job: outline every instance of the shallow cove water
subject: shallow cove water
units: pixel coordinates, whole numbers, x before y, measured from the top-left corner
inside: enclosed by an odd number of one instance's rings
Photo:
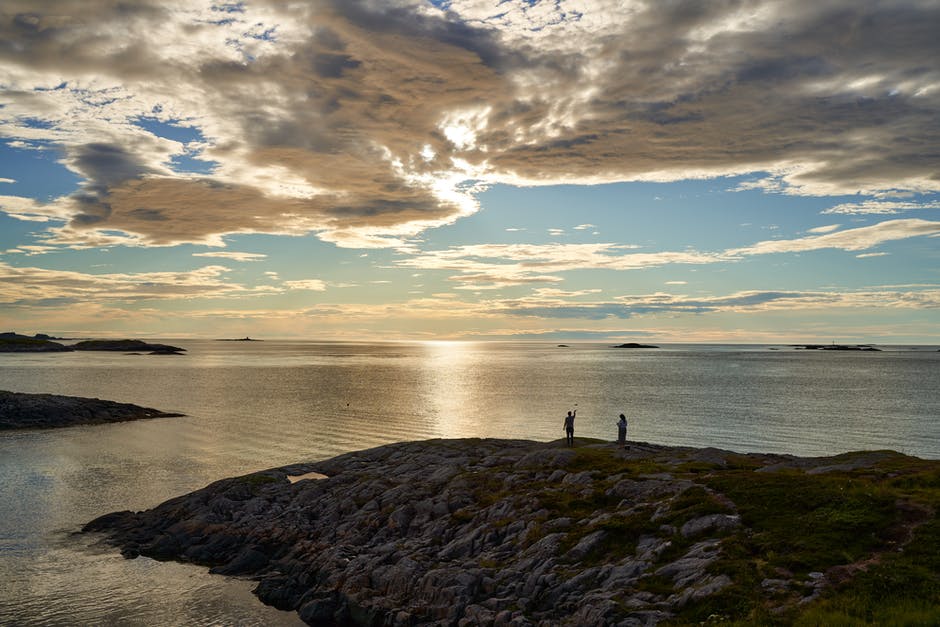
[[[0,618],[0,624],[297,625],[295,615],[262,606],[250,593],[252,583],[207,574],[205,568],[140,559],[124,561],[115,550],[94,546],[87,537],[73,535],[86,521],[114,510],[146,508],[224,477],[397,441],[443,437],[495,437],[552,440],[563,436],[562,419],[567,410],[577,408],[576,435],[615,440],[617,415],[624,412],[630,421],[628,439],[670,444],[823,456],[851,450],[888,448],[927,458],[940,459],[940,354],[935,347],[889,347],[878,353],[799,351],[789,347],[676,345],[656,349],[615,349],[599,344],[449,343],[228,342],[160,340],[189,349],[186,356],[147,356],[116,353],[0,354],[0,390],[96,397],[186,413],[186,417],[41,431],[0,433]]]

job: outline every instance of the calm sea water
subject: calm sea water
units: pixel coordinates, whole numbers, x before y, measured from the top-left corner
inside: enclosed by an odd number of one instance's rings
[[[186,417],[0,435],[0,624],[47,625],[103,624],[134,625],[297,625],[296,616],[264,607],[250,595],[251,582],[208,575],[203,568],[141,559],[124,561],[114,550],[98,548],[73,533],[92,518],[116,510],[146,508],[224,477],[397,441],[443,437],[500,437],[551,440],[562,437],[562,417],[567,410],[577,408],[576,435],[614,440],[616,416],[623,411],[630,421],[628,439],[670,444],[824,456],[850,450],[889,448],[922,457],[940,459],[940,354],[935,347],[893,347],[880,353],[820,352],[765,346],[669,346],[659,350],[616,350],[604,345],[574,344],[564,349],[551,344],[228,342],[167,340],[188,349],[186,357],[85,353],[31,355],[0,354],[0,390],[96,397],[187,413]]]

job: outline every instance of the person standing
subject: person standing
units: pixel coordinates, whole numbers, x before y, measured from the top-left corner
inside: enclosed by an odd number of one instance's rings
[[[574,442],[574,422],[577,409],[572,411],[568,411],[564,421],[564,427],[566,434],[566,442],[568,446],[573,446]]]
[[[622,412],[619,416],[619,419],[617,423],[618,433],[618,444],[624,448],[626,448],[626,438],[627,428],[628,424],[625,416]]]

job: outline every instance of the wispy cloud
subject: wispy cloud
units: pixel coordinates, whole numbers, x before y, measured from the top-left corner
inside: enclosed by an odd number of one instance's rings
[[[592,244],[488,244],[461,246],[440,250],[421,251],[415,248],[399,249],[409,255],[396,261],[397,265],[405,267],[456,271],[460,273],[449,278],[454,281],[461,283],[465,289],[483,289],[543,282],[559,282],[563,279],[556,273],[582,269],[602,269],[625,270],[655,267],[671,264],[708,264],[722,261],[721,255],[693,252],[628,253],[636,246],[608,243]]]
[[[404,267],[456,271],[449,279],[461,284],[461,289],[486,289],[542,282],[556,283],[563,280],[559,273],[585,269],[632,270],[677,265],[702,265],[733,262],[747,256],[801,252],[828,249],[851,251],[865,250],[887,242],[916,237],[940,234],[940,222],[911,219],[888,221],[869,226],[833,231],[838,226],[824,227],[824,233],[800,238],[761,241],[749,246],[714,252],[685,251],[631,252],[636,246],[609,243],[587,244],[490,244],[461,246],[440,250],[420,250],[415,247],[403,247],[398,250],[406,256],[396,261],[396,265]]]
[[[886,242],[922,236],[929,236],[940,234],[940,222],[916,219],[891,220],[868,226],[802,238],[786,240],[771,240],[759,242],[751,246],[729,250],[728,255],[755,255],[792,252],[801,252],[833,248],[849,251],[865,250]]]
[[[258,261],[267,258],[268,255],[260,253],[254,253],[227,251],[209,251],[211,252],[193,253],[192,256],[197,257],[221,258],[244,262],[249,261]]]
[[[257,296],[280,292],[279,288],[269,286],[247,287],[226,280],[227,268],[220,266],[209,266],[186,272],[107,273],[95,274],[30,267],[16,267],[0,262],[0,303],[7,305],[21,305],[40,306],[65,302],[128,303],[160,299],[195,299]]]
[[[919,210],[936,209],[940,208],[940,202],[922,202],[875,200],[869,200],[856,203],[842,203],[829,208],[820,213],[825,214],[864,215],[883,215],[896,214],[909,211]]]
[[[638,316],[687,314],[696,315],[726,312],[737,313],[759,313],[769,311],[786,311],[793,312],[835,308],[862,309],[877,307],[897,309],[940,309],[940,289],[923,289],[912,291],[876,291],[870,290],[848,291],[743,291],[723,296],[697,297],[664,293],[622,296],[610,301],[576,303],[539,297],[490,303],[496,311],[510,315],[544,318],[625,319]]]
[[[318,279],[306,279],[302,280],[292,280],[284,281],[284,285],[287,289],[294,290],[325,291],[327,286],[326,282]]]
[[[831,225],[827,225],[811,228],[807,232],[815,234],[822,234],[829,233],[835,231],[839,229],[841,225],[837,224],[833,224]]]

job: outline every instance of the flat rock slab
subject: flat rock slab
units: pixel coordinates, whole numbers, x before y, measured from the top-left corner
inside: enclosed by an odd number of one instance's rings
[[[183,416],[179,413],[169,413],[136,405],[97,399],[47,394],[31,394],[0,391],[0,430],[53,428],[89,424],[99,424],[153,418]]]

